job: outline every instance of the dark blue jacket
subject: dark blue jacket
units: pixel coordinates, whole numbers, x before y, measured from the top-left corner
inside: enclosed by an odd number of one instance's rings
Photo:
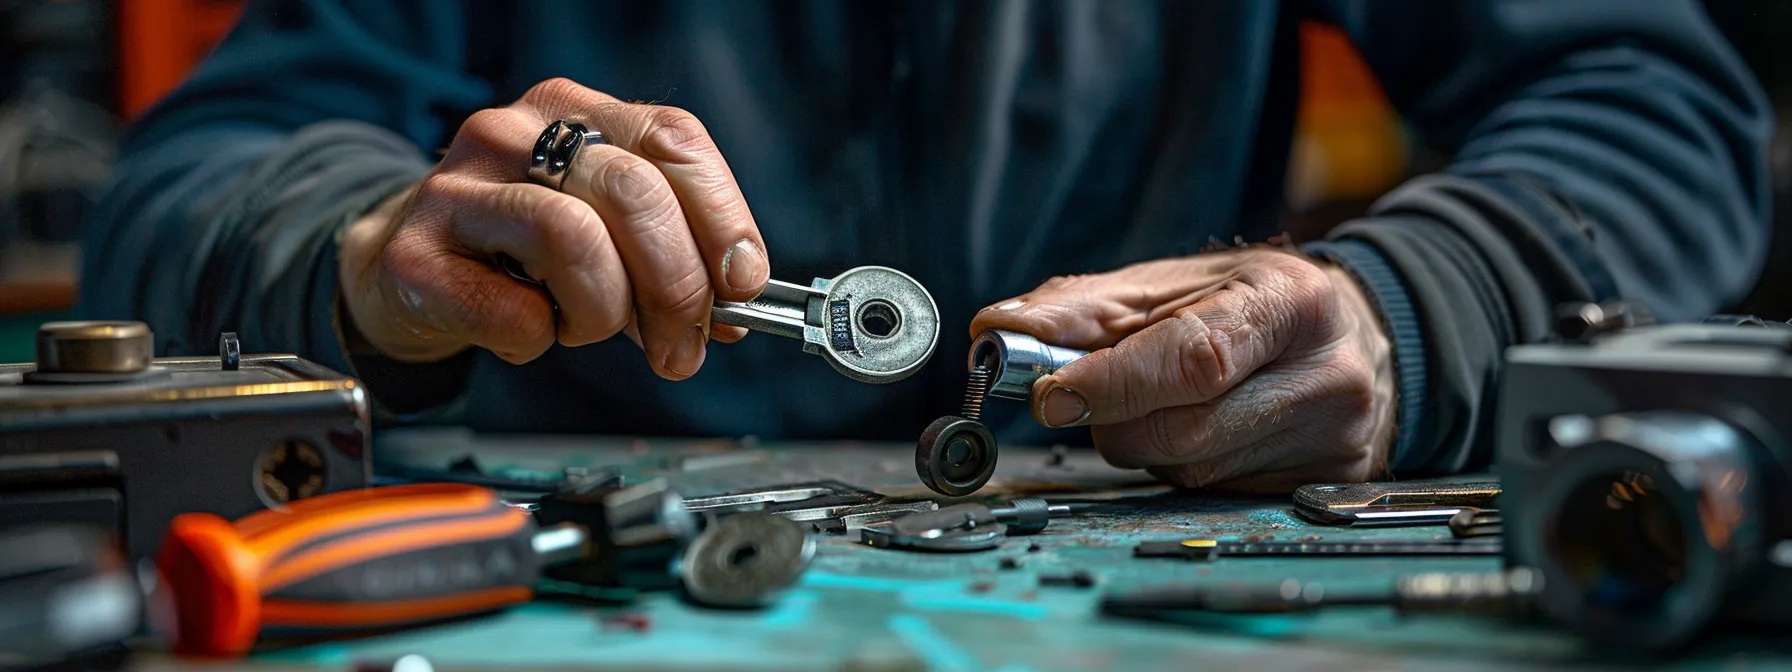
[[[187,83],[133,128],[107,204],[92,226],[83,298],[87,313],[151,321],[164,353],[206,352],[221,330],[237,330],[250,350],[294,352],[365,377],[388,410],[433,407],[462,389],[466,422],[489,429],[819,438],[909,439],[960,396],[966,324],[976,308],[1060,275],[1195,251],[1210,240],[1275,234],[1297,87],[1297,21],[1311,17],[1344,27],[1427,146],[1454,155],[1447,171],[1410,182],[1308,250],[1342,260],[1370,289],[1395,340],[1400,389],[1398,467],[1449,471],[1486,458],[1489,394],[1504,346],[1543,338],[1556,302],[1626,297],[1671,320],[1700,318],[1750,289],[1763,257],[1768,207],[1764,153],[1771,115],[1761,93],[1695,2],[1674,0],[1152,1],[745,0],[442,2],[419,0],[283,0],[252,3],[236,30]],[[481,355],[420,368],[344,353],[337,329],[334,233],[374,202],[423,174],[465,116],[560,75],[617,96],[682,106],[702,118],[727,156],[764,232],[778,279],[802,282],[865,263],[904,268],[930,287],[946,316],[938,357],[923,375],[881,388],[851,383],[789,342],[763,335],[713,349],[702,373],[681,384],[657,380],[627,339],[551,353],[521,368]],[[1009,403],[995,426],[1011,440],[1052,440]]]

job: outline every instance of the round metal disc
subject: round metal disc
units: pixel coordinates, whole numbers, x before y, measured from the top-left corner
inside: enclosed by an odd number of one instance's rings
[[[861,529],[861,541],[867,545],[879,548],[891,548],[935,552],[967,552],[987,550],[999,547],[1006,535],[1006,527],[998,522],[973,528],[956,530],[936,536],[920,536],[908,535],[897,532],[888,524],[871,525]]]
[[[800,524],[772,514],[746,512],[723,518],[697,537],[686,551],[678,570],[686,595],[694,601],[709,606],[733,608],[763,607],[774,601],[780,593],[798,580],[814,555],[815,543]]]
[[[934,491],[950,496],[963,496],[977,491],[993,476],[998,458],[998,447],[992,433],[982,423],[955,416],[943,416],[929,425],[918,440],[916,456],[916,468],[921,481]]]
[[[44,373],[67,374],[129,374],[143,371],[150,366],[153,355],[153,337],[147,325],[141,322],[121,321],[85,321],[81,322],[52,322],[43,324],[37,333],[36,346],[36,371]]]
[[[895,533],[906,536],[925,537],[937,536],[963,530],[972,530],[982,526],[992,525],[1000,522],[986,505],[979,504],[956,504],[931,511],[914,513],[891,521],[890,529]]]
[[[940,328],[938,308],[931,296],[920,283],[902,272],[881,266],[866,266],[852,269],[833,280],[828,287],[828,311],[840,305],[842,318],[848,320],[850,337],[827,337],[821,351],[833,367],[848,377],[871,383],[889,383],[905,379],[923,366],[934,352]]]

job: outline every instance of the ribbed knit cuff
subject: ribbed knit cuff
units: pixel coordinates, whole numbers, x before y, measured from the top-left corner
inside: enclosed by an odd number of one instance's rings
[[[1425,348],[1420,322],[1404,282],[1381,252],[1365,241],[1344,240],[1309,243],[1301,247],[1306,254],[1336,262],[1362,285],[1371,303],[1377,311],[1391,343],[1397,386],[1396,427],[1398,435],[1390,461],[1390,469],[1397,472],[1414,470],[1423,466],[1425,456],[1415,449],[1425,409],[1428,386]]]

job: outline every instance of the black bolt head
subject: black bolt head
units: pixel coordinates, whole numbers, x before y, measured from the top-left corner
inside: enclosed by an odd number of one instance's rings
[[[947,496],[963,496],[977,491],[992,477],[997,463],[998,447],[992,433],[980,422],[955,416],[943,416],[929,425],[918,440],[916,456],[916,468],[920,479],[931,489]]]

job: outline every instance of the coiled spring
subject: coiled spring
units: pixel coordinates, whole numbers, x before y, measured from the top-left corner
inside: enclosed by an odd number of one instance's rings
[[[990,387],[992,374],[987,366],[979,365],[971,370],[968,379],[963,409],[961,415],[966,419],[980,421],[982,408]]]

